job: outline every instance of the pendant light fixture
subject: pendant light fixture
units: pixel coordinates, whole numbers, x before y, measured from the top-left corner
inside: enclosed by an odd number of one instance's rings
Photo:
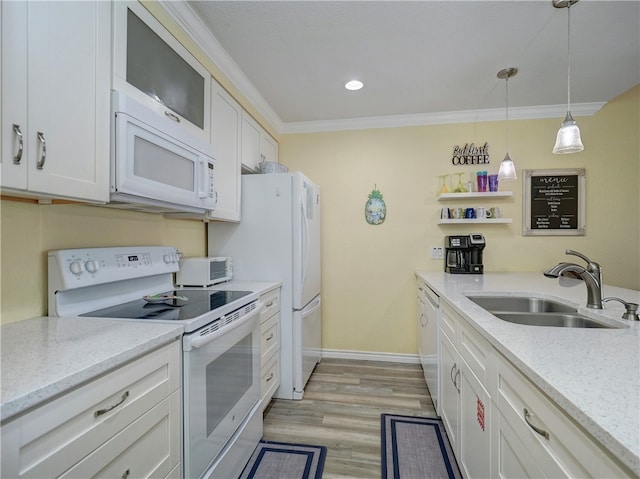
[[[509,155],[509,136],[508,123],[509,119],[508,112],[508,80],[517,74],[518,70],[519,69],[512,67],[501,70],[497,74],[497,78],[505,80],[506,90],[506,115],[505,119],[506,141],[506,154],[500,165],[498,175],[498,180],[516,180],[517,176],[515,166]]]
[[[570,6],[578,2],[578,0],[553,0],[553,6],[556,8],[567,8],[568,14],[568,34],[567,47],[568,55],[567,106],[567,114],[558,132],[556,142],[552,151],[555,154],[561,154],[574,153],[583,151],[584,147],[581,141],[579,128],[572,116],[570,110],[571,65],[570,32],[571,23],[570,18]]]

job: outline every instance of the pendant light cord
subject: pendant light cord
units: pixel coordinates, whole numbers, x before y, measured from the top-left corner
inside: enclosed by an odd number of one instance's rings
[[[505,79],[506,93],[506,120],[505,124],[506,136],[506,151],[508,155],[509,147],[509,114],[508,93],[508,75]]]
[[[567,109],[568,113],[570,110],[571,96],[570,98],[571,78],[571,47],[570,43],[571,33],[571,14],[570,16],[571,1],[569,1],[567,6],[568,14],[568,34],[567,39],[568,61],[568,73],[567,77],[568,79],[567,83],[568,99],[567,103],[568,103]]]

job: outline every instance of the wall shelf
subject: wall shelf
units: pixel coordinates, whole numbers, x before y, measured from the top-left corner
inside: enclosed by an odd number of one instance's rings
[[[468,219],[440,219],[438,224],[481,224],[509,224],[513,222],[512,218],[507,218],[485,219]]]
[[[438,197],[438,201],[478,198],[492,199],[493,198],[505,198],[514,196],[512,191],[499,191],[497,192],[478,192],[456,193],[441,193]]]

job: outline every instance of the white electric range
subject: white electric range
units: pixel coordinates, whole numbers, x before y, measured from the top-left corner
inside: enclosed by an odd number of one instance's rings
[[[173,275],[179,268],[180,251],[172,247],[154,246],[126,247],[74,249],[51,251],[48,255],[48,296],[50,316],[76,316],[133,321],[145,321],[180,324],[184,327],[183,346],[183,476],[190,478],[224,478],[239,474],[262,436],[262,410],[259,379],[260,353],[259,314],[263,307],[256,292],[248,291],[220,291],[205,289],[175,289]]]

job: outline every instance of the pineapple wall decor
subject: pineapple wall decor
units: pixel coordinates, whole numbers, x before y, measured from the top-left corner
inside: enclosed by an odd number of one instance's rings
[[[383,199],[383,196],[377,188],[377,185],[374,185],[374,189],[368,196],[368,200],[365,205],[364,212],[365,210],[365,218],[367,223],[373,225],[378,225],[383,223],[386,217],[386,205]]]

